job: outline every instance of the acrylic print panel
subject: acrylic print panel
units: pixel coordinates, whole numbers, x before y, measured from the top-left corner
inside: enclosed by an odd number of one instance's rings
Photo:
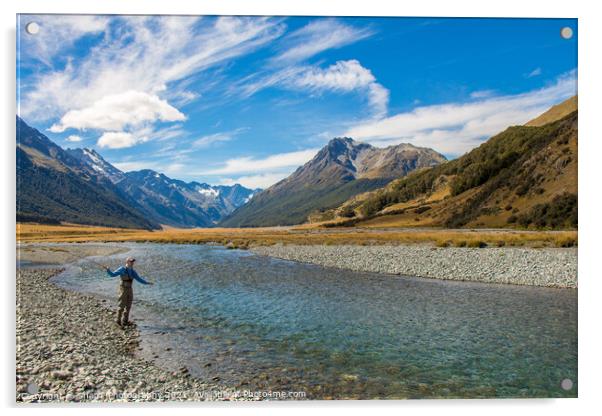
[[[577,19],[382,18],[304,17],[18,15],[17,200],[17,402],[34,402],[488,398],[577,397]]]

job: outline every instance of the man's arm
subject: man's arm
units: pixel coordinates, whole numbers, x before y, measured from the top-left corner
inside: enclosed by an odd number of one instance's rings
[[[149,282],[138,275],[136,271],[132,269],[132,277],[139,282],[146,285],[151,285],[154,283],[150,282]]]
[[[108,275],[112,277],[114,277],[121,276],[124,272],[124,267],[122,266],[113,272],[108,268],[106,270]]]

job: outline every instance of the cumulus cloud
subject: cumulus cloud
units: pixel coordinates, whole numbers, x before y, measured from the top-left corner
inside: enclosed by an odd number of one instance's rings
[[[278,169],[295,168],[307,162],[316,155],[319,149],[309,149],[301,151],[274,154],[264,158],[244,157],[226,160],[223,167],[200,173],[207,175],[222,175],[238,173],[249,173],[270,171],[274,171]]]
[[[97,145],[102,148],[107,148],[114,149],[125,148],[130,147],[144,140],[143,138],[135,136],[131,133],[125,132],[105,132],[98,140]]]
[[[522,94],[499,96],[492,96],[463,103],[451,103],[419,107],[414,110],[375,120],[370,120],[357,124],[343,134],[378,146],[384,146],[407,142],[420,146],[431,147],[440,152],[453,156],[460,155],[476,146],[486,139],[510,126],[523,124],[545,111],[553,105],[577,93],[575,71],[562,76],[552,85]]]
[[[334,19],[318,19],[309,23],[305,26],[284,37],[281,48],[283,50],[271,60],[275,63],[284,63],[288,64],[301,61],[329,49],[339,48],[370,36],[373,32],[366,28],[356,28],[342,23]]]
[[[146,122],[165,121],[181,121],[185,119],[184,115],[165,101],[156,96],[142,92],[130,90],[123,93],[105,96],[88,107],[78,110],[71,110],[62,117],[59,123],[51,126],[50,131],[57,133],[62,132],[69,128],[80,129],[119,130],[123,129],[127,126],[136,127]]]

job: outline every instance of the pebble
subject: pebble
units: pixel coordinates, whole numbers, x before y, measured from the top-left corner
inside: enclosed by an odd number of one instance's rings
[[[425,245],[381,245],[367,246],[345,245],[275,245],[273,246],[259,246],[251,249],[255,254],[343,269],[449,280],[455,280],[566,288],[577,288],[577,248],[531,248],[519,247],[485,248],[433,247]]]
[[[233,399],[238,400],[255,400],[239,396],[228,396],[228,390],[211,382],[192,377],[188,369],[184,367],[175,372],[162,369],[155,364],[135,356],[132,347],[140,341],[140,335],[135,327],[124,330],[115,325],[113,305],[105,303],[85,294],[67,291],[49,282],[49,278],[61,271],[53,269],[19,269],[17,273],[17,321],[16,330],[17,342],[16,367],[17,371],[16,402],[95,402],[188,401]],[[139,395],[127,397],[135,391]]]

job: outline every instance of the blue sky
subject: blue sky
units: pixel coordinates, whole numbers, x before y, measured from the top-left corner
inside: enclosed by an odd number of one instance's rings
[[[577,92],[577,20],[568,19],[311,18],[297,17],[183,17],[20,15],[18,29],[19,116],[64,147],[92,147],[122,170],[154,169],[175,178],[218,184],[240,183],[250,187],[266,187],[287,176],[333,137],[346,135],[382,148],[404,142],[433,148],[451,158],[459,156],[510,125],[521,124]],[[38,35],[27,35],[24,26],[33,20],[41,25]],[[572,27],[574,36],[567,40],[559,35],[562,27]]]

